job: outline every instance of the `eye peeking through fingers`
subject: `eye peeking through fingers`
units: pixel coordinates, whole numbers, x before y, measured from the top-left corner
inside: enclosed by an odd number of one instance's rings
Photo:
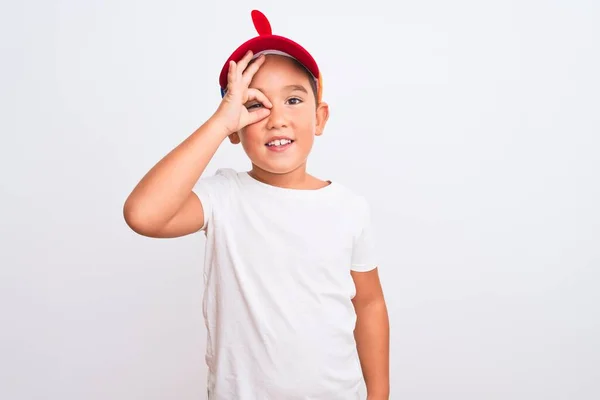
[[[257,109],[263,107],[262,103],[258,103],[254,102],[256,103],[251,103],[246,105],[246,107],[248,110]]]

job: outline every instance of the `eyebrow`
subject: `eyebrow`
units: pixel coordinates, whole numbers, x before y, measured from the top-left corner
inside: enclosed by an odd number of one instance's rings
[[[287,85],[282,89],[285,90],[297,90],[305,93],[308,94],[308,90],[302,85],[294,84],[290,84],[292,85]],[[256,88],[263,93],[264,93],[264,90],[261,88]]]
[[[301,85],[294,84],[292,85],[288,85],[283,89],[288,89],[301,91],[305,93],[308,93],[307,89],[303,86]]]

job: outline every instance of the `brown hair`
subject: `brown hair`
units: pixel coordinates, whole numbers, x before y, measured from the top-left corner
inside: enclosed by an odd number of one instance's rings
[[[318,106],[318,90],[317,83],[316,79],[308,69],[296,59],[292,58],[292,60],[296,66],[297,65],[306,74],[309,80],[310,85],[314,95],[316,105]]]

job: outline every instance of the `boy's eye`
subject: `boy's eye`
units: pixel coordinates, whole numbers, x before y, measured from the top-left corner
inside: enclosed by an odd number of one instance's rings
[[[297,98],[290,98],[288,101],[289,103],[293,105],[299,104],[303,101],[301,99]]]
[[[256,108],[262,107],[262,104],[260,103],[253,103],[246,106],[246,107],[248,110]]]

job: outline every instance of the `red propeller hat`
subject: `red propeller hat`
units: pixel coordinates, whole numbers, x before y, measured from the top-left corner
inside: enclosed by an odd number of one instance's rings
[[[271,26],[269,21],[263,13],[254,9],[251,13],[253,23],[258,35],[239,46],[230,56],[225,63],[220,73],[219,82],[221,90],[221,95],[224,96],[227,84],[227,77],[230,61],[238,62],[248,51],[252,51],[255,58],[262,53],[273,54],[282,54],[294,58],[299,62],[311,73],[317,84],[317,93],[318,103],[322,98],[322,77],[316,62],[310,53],[303,47],[299,44],[285,37],[272,34]]]

